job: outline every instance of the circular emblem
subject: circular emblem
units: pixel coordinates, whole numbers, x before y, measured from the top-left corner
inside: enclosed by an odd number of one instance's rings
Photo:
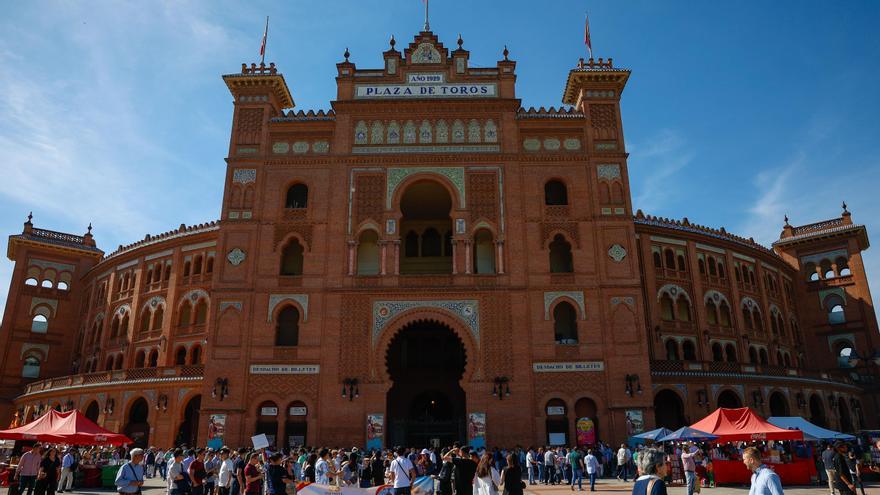
[[[389,315],[390,311],[388,307],[386,306],[381,306],[378,310],[378,315],[383,318],[387,317]]]
[[[239,248],[233,248],[227,255],[227,259],[232,266],[237,266],[241,264],[245,260],[246,256],[245,252]]]
[[[472,305],[465,305],[462,311],[465,316],[472,316],[474,312],[474,309]]]

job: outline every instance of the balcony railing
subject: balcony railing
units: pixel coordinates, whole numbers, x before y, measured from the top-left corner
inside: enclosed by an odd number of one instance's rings
[[[187,366],[136,368],[123,370],[107,371],[66,376],[48,379],[28,384],[25,389],[24,395],[37,393],[72,387],[77,387],[97,385],[108,385],[146,380],[176,381],[202,378],[204,374],[204,365],[189,365]]]
[[[854,383],[850,376],[841,370],[834,370],[822,371],[763,364],[721,362],[709,361],[657,360],[651,360],[651,374],[705,373],[710,374],[719,373],[764,376],[785,377],[832,381],[849,384]]]

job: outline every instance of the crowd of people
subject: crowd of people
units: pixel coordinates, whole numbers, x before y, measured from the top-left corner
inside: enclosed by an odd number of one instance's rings
[[[595,491],[597,479],[608,478],[634,482],[632,495],[665,495],[667,482],[683,481],[688,495],[699,492],[702,485],[712,486],[712,457],[739,459],[753,473],[751,495],[782,495],[780,478],[764,462],[767,453],[753,445],[698,446],[692,443],[665,446],[661,448],[640,446],[634,450],[624,443],[617,450],[601,443],[587,448],[554,446],[505,449],[474,449],[456,444],[443,449],[396,448],[383,450],[300,448],[277,451],[271,449],[189,448],[185,445],[176,449],[69,448],[61,449],[36,443],[18,459],[13,478],[18,495],[51,495],[73,491],[74,472],[80,467],[101,462],[120,464],[115,480],[118,493],[138,495],[146,479],[159,477],[164,480],[168,495],[294,495],[297,484],[305,482],[337,486],[376,487],[390,485],[396,495],[408,495],[418,479],[427,480],[437,495],[522,495],[528,485],[568,485],[571,490],[584,491],[584,481],[589,482],[589,491]],[[861,458],[843,442],[828,445],[817,457],[827,477],[830,495],[865,494],[860,475]],[[873,465],[867,468],[880,473],[880,467]]]

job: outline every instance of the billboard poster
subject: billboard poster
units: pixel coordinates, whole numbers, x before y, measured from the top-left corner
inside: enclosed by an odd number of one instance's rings
[[[207,445],[208,447],[216,450],[223,446],[223,441],[225,430],[226,414],[210,414],[208,422],[208,436]]]
[[[485,413],[468,413],[468,423],[467,427],[468,431],[468,444],[475,449],[485,448],[486,444],[485,431],[486,433],[486,417]]]
[[[586,417],[577,419],[576,428],[577,446],[583,446],[592,445],[596,443],[596,433],[594,421]]]
[[[366,424],[366,447],[368,450],[373,449],[382,449],[384,432],[384,414],[368,414]]]
[[[644,431],[643,411],[639,409],[633,409],[631,410],[626,410],[626,431],[627,437],[638,434],[643,433]]]

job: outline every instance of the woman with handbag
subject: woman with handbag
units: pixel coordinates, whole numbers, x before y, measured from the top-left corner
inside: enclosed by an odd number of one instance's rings
[[[495,468],[491,454],[484,452],[478,464],[473,484],[473,495],[498,495],[498,487],[501,483],[500,475]]]
[[[518,462],[516,462],[516,455],[512,453],[507,455],[507,463],[506,467],[502,469],[500,489],[504,495],[523,495],[523,491],[526,485],[522,478],[522,471]]]
[[[46,450],[41,460],[34,491],[35,495],[54,495],[56,490],[60,472],[60,462],[58,458],[56,449],[53,447]]]

